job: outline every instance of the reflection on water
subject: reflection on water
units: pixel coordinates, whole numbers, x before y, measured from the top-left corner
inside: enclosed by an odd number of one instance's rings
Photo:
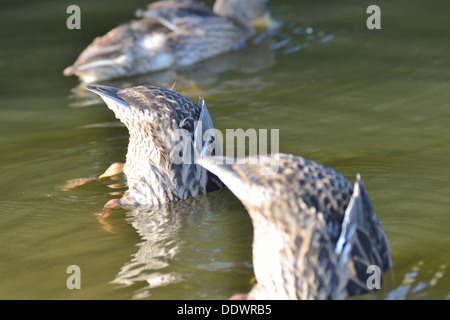
[[[187,208],[187,203],[181,204],[172,204],[162,205],[158,208],[149,209],[141,208],[127,212],[128,222],[130,222],[137,231],[143,241],[138,244],[139,249],[133,256],[131,260],[124,265],[112,283],[128,286],[141,282],[146,282],[146,290],[171,284],[182,281],[183,275],[177,272],[164,272],[176,255],[179,251],[180,241],[178,234],[181,224],[182,214],[191,214],[192,208]],[[182,207],[186,207],[189,211],[183,212]],[[142,298],[144,293],[140,292],[140,298]]]
[[[182,226],[182,221],[184,217],[197,212],[201,212],[206,215],[210,215],[209,202],[209,198],[205,197],[198,197],[184,201],[164,204],[159,206],[150,208],[137,208],[126,213],[128,221],[136,230],[143,241],[137,245],[139,249],[132,257],[132,259],[123,266],[113,282],[124,286],[129,286],[140,283],[145,283],[145,286],[138,291],[133,298],[142,298],[150,296],[150,289],[165,286],[179,282],[184,280],[184,276],[181,272],[167,271],[172,260],[175,259],[182,245],[182,240],[179,235],[179,231]]]
[[[132,256],[130,260],[123,265],[112,283],[120,287],[134,287],[132,299],[153,298],[151,290],[184,282],[189,287],[192,281],[202,281],[197,272],[214,272],[223,269],[228,269],[238,266],[225,254],[220,245],[211,250],[204,251],[204,247],[213,247],[215,242],[215,235],[222,233],[222,228],[226,228],[233,217],[217,217],[217,209],[226,207],[228,202],[226,197],[227,191],[220,190],[218,191],[181,201],[173,202],[147,208],[140,207],[126,212],[126,221],[135,228],[141,239],[137,245],[138,249]],[[203,250],[205,255],[192,259],[191,254],[195,252],[201,253]],[[243,267],[251,273],[251,264],[244,264]],[[195,294],[200,298],[205,298],[205,292],[199,292]],[[248,241],[251,237],[246,236],[238,241]],[[231,220],[225,223],[221,219]],[[244,224],[245,229],[249,226]],[[236,232],[240,228],[235,228]]]

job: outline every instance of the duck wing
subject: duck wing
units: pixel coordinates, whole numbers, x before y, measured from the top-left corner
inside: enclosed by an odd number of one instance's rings
[[[353,194],[347,207],[345,214],[341,235],[337,242],[335,251],[339,258],[339,266],[341,275],[348,280],[342,282],[341,290],[345,291],[347,296],[351,296],[366,293],[370,291],[368,284],[373,272],[378,272],[380,284],[384,273],[392,267],[392,263],[389,246],[386,235],[374,211],[367,192],[359,175],[355,184]]]

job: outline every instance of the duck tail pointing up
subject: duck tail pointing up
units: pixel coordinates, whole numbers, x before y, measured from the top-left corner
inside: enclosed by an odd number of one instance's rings
[[[118,93],[121,89],[116,88],[107,86],[99,85],[87,85],[86,89],[92,92],[97,94],[103,98],[107,98],[111,99],[116,102],[125,107],[128,108],[129,106],[125,101],[118,96]]]

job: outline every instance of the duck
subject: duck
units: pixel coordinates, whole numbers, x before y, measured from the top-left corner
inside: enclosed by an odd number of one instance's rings
[[[359,173],[353,186],[344,176],[333,169],[313,161],[291,154],[278,153],[270,155],[250,156],[244,160],[224,157],[203,157],[196,162],[216,175],[243,204],[249,213],[253,227],[252,261],[256,283],[248,293],[235,295],[231,299],[286,299],[293,300],[344,299],[375,291],[380,286],[385,274],[393,266],[387,237],[373,209],[370,199]]]
[[[100,96],[115,115],[126,127],[130,135],[125,164],[121,167],[114,163],[112,171],[114,175],[121,171],[125,174],[128,188],[120,199],[113,199],[104,206],[108,209],[120,207],[125,208],[148,207],[178,200],[182,200],[222,188],[224,184],[214,175],[195,163],[195,157],[221,155],[220,145],[217,143],[213,124],[207,106],[202,98],[197,104],[180,94],[170,89],[149,85],[145,85],[122,89],[100,85],[88,85],[86,89]],[[107,170],[101,177],[110,175]]]
[[[123,24],[113,29],[106,34],[95,39],[79,56],[73,65],[66,68],[62,73],[66,76],[76,75],[84,83],[92,83],[122,77],[127,77],[174,68],[188,66],[221,54],[242,48],[248,39],[255,34],[255,27],[266,25],[273,25],[268,8],[268,0],[216,0],[212,10],[204,4],[191,0],[164,0],[149,4],[146,10],[139,10],[136,14],[140,19]]]

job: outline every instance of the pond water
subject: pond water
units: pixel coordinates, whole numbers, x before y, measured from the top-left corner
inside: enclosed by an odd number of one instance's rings
[[[271,4],[272,15],[280,24],[276,30],[259,33],[243,50],[221,56],[186,70],[151,75],[104,83],[121,87],[143,84],[156,84],[169,87],[176,83],[177,90],[195,101],[202,96],[206,101],[217,129],[279,129],[280,152],[297,154],[335,168],[352,181],[360,173],[388,237],[394,264],[393,281],[372,299],[450,299],[449,263],[450,259],[450,81],[449,2],[444,0],[426,1],[381,1],[381,30],[368,30],[366,9],[372,3],[367,1],[321,2],[274,0]],[[95,215],[119,190],[108,186],[118,182],[110,179],[85,185],[68,192],[60,190],[67,180],[100,175],[112,162],[125,160],[128,135],[105,105],[80,87],[77,78],[65,78],[61,73],[95,37],[132,18],[136,9],[145,7],[146,1],[113,1],[95,0],[80,4],[82,15],[81,30],[67,30],[66,25],[68,3],[57,1],[21,1],[2,5],[0,16],[2,23],[0,53],[0,178],[0,299],[225,299],[238,292],[247,292],[251,287],[252,270],[251,257],[252,226],[246,210],[227,189],[146,212],[117,210],[104,222]],[[69,290],[66,285],[69,265],[78,265],[81,271],[81,290]]]

